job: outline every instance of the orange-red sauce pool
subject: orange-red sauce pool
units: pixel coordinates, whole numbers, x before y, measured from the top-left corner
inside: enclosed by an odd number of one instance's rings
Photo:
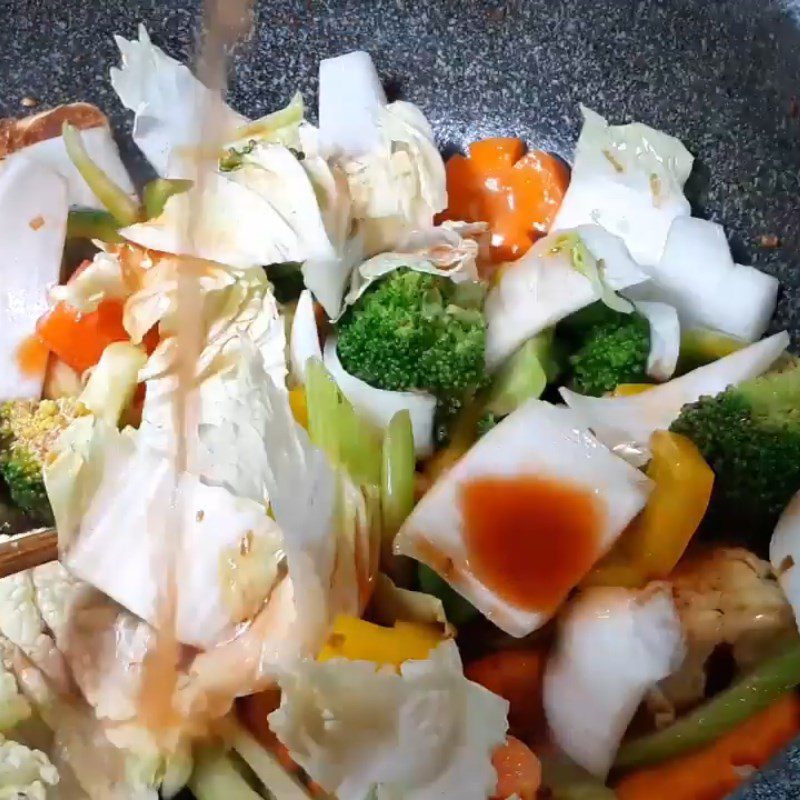
[[[507,478],[497,477],[474,480],[463,485],[461,500],[469,568],[476,577],[506,602],[524,610],[548,612],[556,608],[590,568],[598,556],[600,530],[604,510],[598,498],[584,487],[548,477],[529,476]]]

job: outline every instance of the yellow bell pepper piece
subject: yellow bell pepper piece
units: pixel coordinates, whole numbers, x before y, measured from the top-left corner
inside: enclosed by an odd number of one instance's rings
[[[398,669],[404,661],[425,659],[433,648],[443,640],[442,630],[434,625],[400,621],[396,622],[392,628],[384,627],[354,617],[338,616],[334,622],[333,629],[318,657],[319,662],[337,658],[371,661],[383,665],[391,665]]]
[[[306,394],[304,388],[298,387],[289,391],[289,403],[294,417],[297,423],[307,430],[308,426],[308,410]]]
[[[653,384],[636,383],[634,384],[619,384],[612,393],[612,397],[627,397],[640,394],[654,387]]]
[[[584,581],[585,585],[609,585],[631,587],[639,587],[651,580],[666,578],[675,567],[698,528],[706,512],[713,488],[714,474],[692,441],[681,435],[665,431],[656,431],[650,439],[652,458],[646,472],[655,485],[644,509],[622,534],[607,555],[601,559]]]

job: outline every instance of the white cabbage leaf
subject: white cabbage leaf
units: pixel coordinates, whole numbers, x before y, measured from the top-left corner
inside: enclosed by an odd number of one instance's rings
[[[676,307],[685,326],[692,327],[708,327],[748,341],[754,341],[763,335],[774,312],[779,284],[778,280],[752,267],[735,264],[722,226],[703,219],[681,217],[675,219],[670,227],[662,257],[657,264],[647,268],[653,280],[631,291],[631,296],[664,301]]]
[[[217,94],[203,85],[186,66],[173,59],[152,43],[144,25],[139,25],[137,40],[127,40],[120,36],[114,37],[121,53],[122,67],[110,69],[111,84],[125,107],[134,112],[133,139],[160,176],[175,178],[195,178],[193,169],[187,169],[187,153],[201,146],[208,147],[211,143],[200,140],[207,128],[201,123],[207,116],[214,119],[218,129],[220,143],[232,139],[235,131],[248,121],[227,106]]]
[[[21,157],[5,165],[0,172],[0,287],[0,364],[0,400],[26,398],[37,399],[41,396],[45,376],[43,364],[41,372],[22,369],[18,355],[20,349],[34,332],[36,320],[48,309],[48,292],[59,280],[68,209],[67,189],[65,180],[50,168]]]
[[[352,218],[358,222],[367,255],[393,250],[397,242],[410,231],[427,229],[432,226],[434,216],[447,207],[445,166],[435,142],[432,130],[423,113],[413,104],[397,100],[379,111],[378,127],[381,146],[362,156],[340,162],[347,176],[352,203]]]
[[[249,149],[252,142],[270,142],[284,145],[302,152],[302,143],[300,133],[301,127],[304,123],[304,105],[301,93],[296,92],[286,106],[257,119],[247,123],[236,129],[233,135],[233,140],[227,143],[227,148],[232,148],[235,154],[241,154],[242,148]]]
[[[685,653],[680,620],[668,584],[652,584],[639,592],[617,587],[593,588],[583,592],[562,612],[555,650],[549,658],[545,671],[543,700],[546,717],[557,744],[572,760],[599,778],[605,779],[623,735],[646,692],[679,667]]]
[[[121,232],[127,239],[144,247],[170,253],[190,256],[242,269],[287,262],[302,263],[305,282],[331,317],[338,314],[350,270],[360,257],[360,247],[348,238],[350,230],[349,201],[343,175],[312,153],[300,161],[289,148],[277,144],[258,143],[244,156],[240,167],[229,172],[210,172],[187,191],[170,197],[160,217],[124,228]]]
[[[64,528],[62,510],[55,508],[61,559],[70,571],[151,624],[158,622],[160,589],[167,569],[167,556],[173,556],[176,585],[176,635],[181,642],[207,648],[232,633],[237,624],[254,616],[275,584],[282,555],[281,534],[260,503],[237,497],[221,487],[207,486],[190,473],[176,473],[171,460],[150,449],[134,431],[119,432],[97,420],[92,437],[103,439],[100,445],[88,448],[87,457],[75,459],[75,450],[56,448],[56,460],[45,468],[45,481],[49,495],[54,485],[68,485],[81,508],[67,510],[71,528]],[[175,529],[183,533],[172,549],[165,547]]]
[[[785,332],[781,332],[637,395],[625,397],[589,397],[578,394],[566,388],[561,388],[560,392],[564,400],[605,445],[621,454],[629,451],[643,454],[637,459],[647,461],[647,450],[651,434],[657,430],[667,430],[685,404],[695,402],[705,395],[715,395],[731,386],[764,373],[779,357],[789,344],[789,335]]]
[[[319,110],[320,127],[319,142],[321,154],[341,166],[346,173],[352,202],[352,218],[358,222],[366,256],[395,249],[398,240],[411,230],[431,228],[435,214],[445,209],[447,202],[444,164],[435,142],[432,130],[423,113],[411,103],[400,101],[388,104],[371,57],[366,52],[358,51],[322,61],[320,65]]]
[[[117,425],[133,398],[137,386],[139,373],[148,359],[143,349],[128,342],[114,342],[106,347],[98,363],[92,370],[79,399],[85,408],[97,417],[112,425]]]
[[[455,283],[479,280],[477,262],[480,246],[479,239],[488,229],[485,223],[467,223],[446,221],[442,225],[422,231],[412,231],[397,242],[396,250],[377,254],[360,265],[351,273],[350,288],[344,302],[348,306],[354,304],[374,282],[400,268],[408,268],[415,271],[451,278]]]
[[[324,346],[323,363],[341,391],[353,406],[357,413],[383,430],[398,411],[407,410],[410,414],[416,454],[420,457],[429,454],[433,451],[433,431],[436,397],[423,392],[383,390],[375,387],[346,372],[339,359],[336,348],[337,341],[335,336],[329,336]]]
[[[683,187],[692,169],[693,158],[679,140],[640,123],[612,126],[596,112],[581,106],[584,123],[577,143],[571,180],[553,225],[553,230],[567,229],[586,224],[598,224],[622,239],[636,261],[644,265],[656,265],[660,260],[672,221],[677,217],[690,215],[690,206],[683,194]]]
[[[596,225],[584,225],[574,230],[553,233],[536,242],[522,258],[503,267],[495,284],[487,296],[484,311],[487,323],[486,361],[489,369],[494,370],[524,342],[573,313],[599,300],[619,311],[629,311],[633,306],[613,293],[646,281],[648,277],[633,261],[621,241]]]
[[[645,503],[652,485],[646,476],[610,452],[587,431],[576,425],[569,410],[538,400],[530,400],[508,416],[484,436],[442,477],[435,483],[415,507],[393,541],[395,553],[409,556],[427,564],[498,627],[515,637],[522,637],[542,626],[556,610],[521,608],[481,581],[470,567],[470,550],[461,498],[464,487],[475,480],[532,477],[562,480],[596,498],[599,515],[596,531],[596,559],[604,554]],[[545,563],[530,566],[545,573],[548,567]],[[574,575],[575,584],[584,576]],[[564,586],[565,594],[573,587]],[[538,535],[533,527],[530,535]]]
[[[323,662],[301,661],[278,677],[282,692],[281,707],[269,716],[269,725],[293,757],[320,786],[343,800],[366,800],[374,789],[380,799],[429,800],[445,797],[484,800],[493,793],[497,782],[490,755],[506,738],[508,702],[464,678],[456,643],[448,640],[437,647],[425,660],[404,662],[400,674],[368,662],[337,659]]]
[[[399,621],[404,621],[445,626],[446,631],[450,629],[442,601],[436,596],[420,591],[409,590],[396,585],[389,576],[379,573],[376,577],[370,605],[371,618],[378,624],[390,627]]]
[[[296,236],[295,252],[262,263],[289,261],[303,262],[303,273],[306,286],[311,290],[330,316],[338,314],[348,275],[359,252],[358,244],[352,245],[348,242],[350,227],[350,203],[343,175],[313,152],[308,153],[301,161],[287,148],[274,145],[256,147],[246,158],[243,168],[233,173],[233,178],[268,200],[275,208],[280,216],[289,223]],[[258,231],[259,236],[264,237],[264,231]]]
[[[223,420],[221,409],[226,397],[234,390],[237,366],[244,337],[252,343],[260,354],[266,369],[279,386],[284,384],[286,374],[285,329],[269,282],[261,268],[238,272],[216,264],[192,261],[183,266],[197,270],[202,306],[199,315],[204,344],[196,366],[197,386],[190,394],[188,405],[194,412],[192,427],[207,424],[217,424]],[[180,263],[170,259],[157,263],[149,272],[143,290],[131,297],[126,305],[124,321],[134,340],[155,323],[159,324],[162,340],[140,375],[147,388],[140,429],[152,447],[164,452],[174,453],[176,438],[175,424],[172,411],[177,387],[177,291]]]
[[[80,174],[67,153],[63,138],[59,135],[35,143],[15,152],[5,159],[6,165],[19,158],[24,158],[51,169],[63,177],[66,181],[69,206],[86,207],[102,210],[106,209]],[[135,189],[128,173],[120,157],[119,151],[109,126],[105,124],[87,129],[81,130],[81,140],[92,162],[100,168],[119,187],[128,195],[135,195]]]
[[[261,382],[262,426],[259,432],[268,465],[266,477],[268,493],[275,519],[283,532],[288,574],[292,586],[298,624],[295,633],[300,653],[312,656],[316,654],[336,613],[358,613],[357,607],[335,609],[331,601],[337,588],[334,579],[338,558],[339,536],[345,533],[340,524],[345,518],[342,507],[344,499],[344,476],[338,474],[323,452],[312,444],[306,431],[295,422],[286,393],[280,390],[262,369]],[[351,586],[357,591],[355,580]]]
[[[103,251],[98,251],[90,263],[75,273],[66,284],[54,286],[49,295],[54,302],[64,302],[80,313],[91,313],[97,310],[99,304],[105,300],[125,300],[132,292],[132,288],[124,277],[121,263],[118,255]]]
[[[302,261],[307,254],[303,239],[306,228],[316,232],[321,224],[319,210],[313,197],[313,191],[303,173],[300,189],[304,198],[312,200],[304,208],[296,208],[287,220],[273,201],[233,177],[242,170],[229,173],[210,172],[187,191],[170,197],[159,217],[124,228],[120,232],[126,239],[143,247],[168,253],[190,256],[236,267],[241,269],[286,261]],[[288,190],[290,178],[286,175],[287,200],[297,199],[297,195]],[[291,160],[297,160],[286,150]],[[293,170],[295,180],[298,174]]]
[[[647,318],[650,328],[650,347],[647,363],[647,375],[658,381],[665,381],[670,379],[674,373],[677,365],[680,348],[680,335],[681,331],[680,322],[676,309],[667,303],[651,301],[634,301],[634,305],[637,311]]]

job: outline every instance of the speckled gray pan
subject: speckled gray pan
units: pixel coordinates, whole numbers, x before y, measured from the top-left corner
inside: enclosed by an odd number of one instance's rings
[[[784,284],[774,326],[791,328],[800,340],[800,214],[800,101],[800,2],[769,0],[359,0],[265,0],[259,4],[253,39],[238,52],[232,76],[232,105],[253,117],[285,102],[299,85],[313,108],[318,58],[355,48],[370,50],[391,92],[417,102],[428,115],[446,152],[482,135],[514,134],[569,158],[577,134],[579,102],[591,106],[615,121],[640,120],[679,136],[699,158],[691,194],[697,212],[723,223],[733,238],[737,260],[752,263],[778,276]],[[177,58],[188,60],[193,49],[198,4],[185,0],[0,0],[0,115],[23,114],[22,99],[28,95],[46,104],[82,99],[95,102],[109,113],[119,131],[130,124],[107,83],[108,67],[118,59],[112,34],[133,35],[138,21],[144,21],[156,42]],[[800,746],[795,747],[737,797],[755,800],[800,798]],[[128,141],[123,147],[141,176],[144,167]],[[764,246],[777,236],[778,247]]]

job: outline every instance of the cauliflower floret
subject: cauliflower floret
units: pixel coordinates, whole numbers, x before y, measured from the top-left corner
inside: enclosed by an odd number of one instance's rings
[[[30,716],[31,708],[27,700],[20,692],[15,675],[4,666],[0,666],[0,732],[8,731]]]
[[[724,647],[730,655],[734,674],[746,672],[763,658],[764,652],[782,638],[795,635],[792,611],[780,588],[769,564],[745,549],[737,547],[714,546],[691,552],[678,566],[672,576],[674,597],[685,634],[687,654],[681,668],[661,683],[648,699],[648,706],[658,726],[669,724],[677,713],[703,700],[708,689],[709,661]]]
[[[0,736],[0,800],[45,800],[47,793],[47,787],[56,785],[59,780],[58,772],[45,754]]]
[[[157,800],[159,783],[174,793],[187,780],[192,761],[185,747],[172,755],[160,751],[145,730],[135,727],[133,700],[139,688],[139,672],[136,668],[144,654],[141,637],[148,627],[97,591],[70,575],[60,563],[55,562],[0,580],[0,731],[4,730],[6,714],[27,715],[31,706],[52,735],[52,747],[46,746],[53,759],[53,765],[41,754],[0,738],[0,799],[45,800],[47,786],[61,778],[60,790],[97,800]],[[28,751],[49,768],[25,782],[30,771],[6,777],[6,764],[29,764],[22,757]],[[54,683],[53,672],[59,673],[65,684]],[[74,695],[76,685],[84,696],[82,700]]]
[[[36,664],[56,686],[65,689],[69,688],[68,672],[62,656],[57,649],[38,608],[31,570],[0,579],[0,633]]]

